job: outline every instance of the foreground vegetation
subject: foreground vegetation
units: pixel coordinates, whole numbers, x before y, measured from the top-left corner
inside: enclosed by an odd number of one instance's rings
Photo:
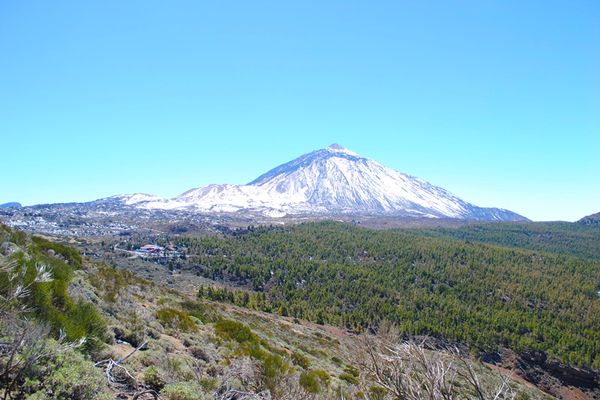
[[[107,398],[102,375],[92,364],[85,362],[85,356],[100,349],[107,336],[105,320],[94,305],[87,301],[73,298],[69,292],[69,286],[76,269],[83,265],[82,259],[74,249],[38,238],[32,242],[21,232],[13,231],[0,224],[0,242],[4,244],[2,250],[7,256],[0,255],[0,396],[3,400],[16,398],[39,399],[90,398]]]
[[[507,346],[518,352],[533,350],[545,351],[571,365],[600,369],[600,303],[598,292],[600,283],[600,262],[591,257],[583,258],[553,253],[560,245],[543,252],[508,248],[463,239],[433,238],[411,233],[367,230],[338,223],[325,222],[282,228],[261,227],[236,237],[179,238],[178,244],[187,248],[188,259],[202,276],[250,287],[258,293],[216,291],[210,288],[202,289],[199,294],[210,299],[231,301],[242,306],[362,331],[377,327],[382,320],[394,321],[404,336],[424,334],[455,339],[482,351],[493,352],[500,346]]]
[[[403,344],[393,324],[385,323],[378,328],[383,335],[355,337],[336,330],[287,317],[247,310],[190,297],[136,277],[128,271],[83,259],[71,248],[38,238],[32,239],[0,225],[0,272],[2,300],[0,326],[0,399],[127,399],[159,398],[168,400],[217,399],[408,399],[473,399],[477,398],[536,399],[547,398],[538,391],[507,379],[486,366],[474,363],[463,355],[428,351],[418,343]],[[380,363],[385,363],[385,374],[377,374]],[[222,291],[207,288],[207,293],[226,293]],[[469,381],[471,375],[478,377],[478,382]]]

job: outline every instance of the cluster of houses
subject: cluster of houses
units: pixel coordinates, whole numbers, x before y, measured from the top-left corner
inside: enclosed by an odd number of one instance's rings
[[[179,257],[180,253],[179,249],[175,246],[169,246],[165,247],[156,245],[145,245],[136,250],[136,254],[140,257],[145,258],[159,258],[163,257],[172,258]]]

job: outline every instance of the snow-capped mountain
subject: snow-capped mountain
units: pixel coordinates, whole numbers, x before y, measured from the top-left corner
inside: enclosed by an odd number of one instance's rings
[[[170,200],[147,195],[117,196],[110,198],[126,204],[148,209],[185,209],[203,212],[258,212],[272,216],[283,216],[287,214],[358,214],[381,215],[418,216],[438,218],[453,218],[487,220],[526,220],[526,218],[507,210],[495,208],[481,208],[462,200],[448,191],[415,177],[388,168],[373,160],[363,157],[334,143],[328,148],[305,154],[290,162],[275,168],[246,185],[216,184],[190,190]]]

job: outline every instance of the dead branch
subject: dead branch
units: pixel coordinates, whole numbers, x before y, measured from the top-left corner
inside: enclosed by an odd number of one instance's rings
[[[218,388],[215,392],[215,400],[271,400],[271,396],[265,391],[257,393],[247,392],[241,391],[230,387],[228,381]]]
[[[151,390],[146,390],[135,393],[135,394],[132,399],[132,400],[136,400],[141,396],[146,395],[144,394],[149,394],[153,396],[155,400],[160,400],[161,398],[158,393],[154,390],[153,390],[149,389]]]
[[[116,364],[120,364],[125,361],[129,358],[137,351],[144,347],[148,344],[148,341],[145,341],[131,352],[130,354],[116,362]]]
[[[133,383],[133,387],[134,387],[136,391],[139,390],[139,385],[136,379],[129,372],[126,367],[124,367],[120,364],[125,361],[129,358],[136,352],[147,345],[148,342],[146,341],[133,350],[133,351],[126,356],[117,361],[110,359],[103,360],[96,363],[94,367],[99,367],[106,364],[105,374],[109,383],[120,385],[126,384],[128,380]],[[125,380],[120,379],[113,375],[113,368],[118,368],[124,372],[126,377]]]
[[[432,400],[455,400],[465,397],[457,384],[460,380],[467,384],[467,389],[478,400],[514,399],[515,395],[510,386],[508,377],[501,375],[501,382],[495,388],[487,382],[483,384],[475,369],[474,364],[461,355],[457,349],[452,349],[442,352],[431,352],[426,350],[424,342],[418,343],[411,341],[400,343],[396,341],[397,336],[394,327],[387,327],[385,333],[378,337],[363,334],[358,339],[357,350],[354,354],[354,362],[360,371],[360,384],[367,399],[371,398],[369,391],[373,384],[384,389],[387,393],[383,398],[411,400],[425,399]]]

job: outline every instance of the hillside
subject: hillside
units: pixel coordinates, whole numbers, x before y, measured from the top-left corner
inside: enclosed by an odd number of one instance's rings
[[[600,231],[598,221],[594,216],[589,216],[575,223],[561,222],[511,223],[511,222],[488,224],[470,224],[454,228],[441,227],[433,229],[416,229],[408,231],[414,234],[439,238],[448,238],[462,241],[479,242],[520,249],[524,249],[573,256],[589,259],[600,260]]]
[[[218,302],[167,289],[156,283],[135,277],[128,271],[83,259],[72,248],[38,238],[31,238],[2,226],[1,278],[6,279],[9,260],[17,260],[19,265],[51,265],[52,278],[30,281],[30,292],[12,297],[11,305],[3,304],[0,335],[4,339],[15,333],[9,324],[18,323],[27,336],[38,335],[35,342],[4,342],[0,358],[3,375],[0,381],[0,397],[20,399],[129,399],[158,398],[170,400],[213,399],[330,399],[369,398],[386,399],[402,387],[375,372],[375,366],[391,373],[391,365],[416,392],[410,399],[423,398],[430,391],[440,397],[441,385],[430,388],[418,384],[434,366],[444,366],[450,374],[439,381],[458,398],[474,398],[476,392],[492,396],[500,390],[507,394],[504,398],[535,399],[550,398],[538,390],[515,380],[509,380],[496,369],[470,361],[466,353],[436,350],[442,344],[429,341],[423,347],[420,341],[406,347],[400,346],[393,325],[380,326],[379,336],[357,335],[330,326],[320,325],[294,318],[237,307],[232,304],[242,294],[206,286],[206,292],[221,298]],[[52,324],[59,330],[39,331],[48,314],[37,293],[68,289],[68,294],[63,294],[63,309],[69,319],[56,318]],[[59,340],[60,327],[75,327],[80,319],[87,330],[76,330]],[[6,346],[15,346],[14,351],[27,363],[12,362]],[[4,279],[0,294],[6,299],[15,293]],[[470,384],[469,375],[475,373],[480,383]],[[27,311],[18,307],[22,301],[33,306]],[[88,336],[82,347],[75,341],[84,336]],[[82,315],[76,309],[86,310]]]
[[[600,279],[600,261],[471,243],[423,237],[399,232],[375,231],[334,223],[316,223],[283,228],[259,228],[247,234],[229,238],[178,239],[188,250],[188,263],[197,266],[196,271],[206,277],[232,282],[259,291],[250,307],[271,311],[284,307],[291,316],[361,330],[375,326],[384,319],[396,321],[403,335],[424,334],[455,339],[484,351],[494,351],[499,346],[508,346],[519,352],[530,350],[545,351],[571,365],[600,368],[600,335],[595,327],[600,325],[600,300],[598,294]]]
[[[596,228],[600,228],[600,213],[596,213],[585,217],[578,221],[576,222],[581,225],[591,226]]]

